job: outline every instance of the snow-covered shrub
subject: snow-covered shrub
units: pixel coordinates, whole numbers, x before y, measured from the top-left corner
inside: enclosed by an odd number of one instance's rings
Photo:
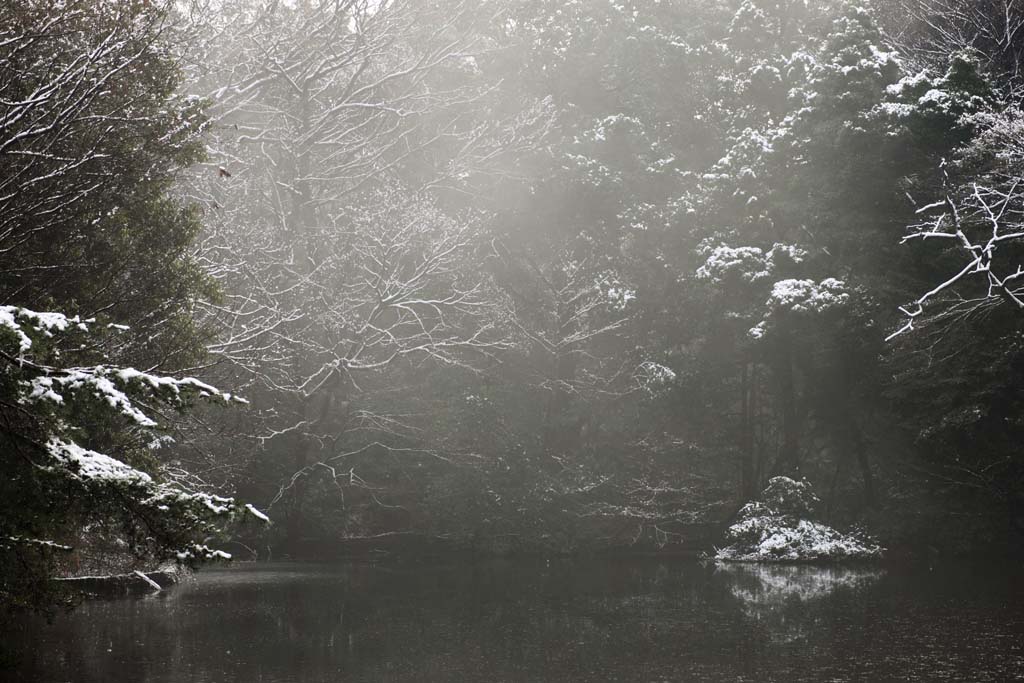
[[[809,483],[805,480],[797,481],[788,477],[780,476],[771,479],[767,488],[761,493],[760,501],[776,514],[797,517],[809,517],[820,501],[812,491]]]
[[[777,561],[792,562],[830,561],[880,558],[883,549],[866,537],[855,533],[843,533],[823,524],[808,519],[818,501],[807,482],[780,476],[772,479],[759,500],[749,503],[742,508],[736,522],[726,531],[726,539],[730,544],[716,552],[717,560],[748,562]]]

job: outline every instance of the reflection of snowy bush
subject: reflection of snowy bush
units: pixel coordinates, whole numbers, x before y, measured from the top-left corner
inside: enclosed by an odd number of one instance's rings
[[[863,590],[878,581],[884,575],[881,570],[864,567],[847,567],[783,564],[719,563],[715,575],[725,580],[732,595],[739,601],[742,611],[761,625],[770,640],[777,643],[790,643],[808,638],[813,620],[807,616],[807,610],[816,609],[829,610],[828,599],[838,592]]]
[[[862,567],[851,567],[763,564],[723,564],[717,566],[730,581],[730,592],[747,606],[773,607],[783,605],[791,601],[805,602],[827,597],[838,589],[852,590],[863,588],[877,581],[883,575],[881,570]]]
[[[842,533],[828,526],[807,519],[817,501],[807,482],[799,482],[786,477],[774,477],[758,500],[747,504],[740,512],[738,519],[725,533],[730,544],[716,553],[718,560],[749,562],[767,562],[774,561],[791,562],[879,558],[883,550],[869,539],[858,534]]]

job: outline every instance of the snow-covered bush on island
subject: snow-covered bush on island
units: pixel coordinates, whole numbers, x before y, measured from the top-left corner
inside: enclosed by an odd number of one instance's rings
[[[881,558],[883,549],[868,538],[856,533],[844,533],[810,519],[818,500],[811,490],[809,483],[778,475],[771,479],[758,500],[750,502],[741,509],[737,521],[725,532],[729,545],[717,551],[716,559],[726,561],[751,562],[800,562]]]

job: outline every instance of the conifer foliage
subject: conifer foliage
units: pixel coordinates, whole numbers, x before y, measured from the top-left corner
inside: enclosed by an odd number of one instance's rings
[[[0,246],[4,266],[0,275],[0,538],[0,595],[6,603],[44,605],[56,563],[79,563],[94,538],[115,536],[126,558],[150,563],[168,558],[191,561],[219,555],[200,541],[212,534],[220,521],[247,511],[230,499],[186,485],[165,472],[155,450],[167,442],[168,415],[198,398],[230,403],[234,398],[198,380],[174,373],[202,358],[202,334],[193,321],[191,307],[196,295],[213,293],[208,279],[191,259],[190,245],[199,228],[195,213],[170,197],[176,172],[200,159],[203,117],[197,102],[177,98],[177,68],[162,44],[165,14],[157,3],[15,0],[0,7]]]

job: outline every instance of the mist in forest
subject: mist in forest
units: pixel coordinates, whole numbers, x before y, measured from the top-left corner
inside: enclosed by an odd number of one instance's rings
[[[910,562],[933,568],[955,558],[1019,558],[1024,524],[1022,387],[1024,383],[1024,115],[1021,108],[1024,10],[1011,0],[170,0],[9,0],[0,7],[0,596],[6,623],[69,603],[114,579],[147,591],[209,562],[404,557],[549,558],[647,555],[736,562]],[[727,585],[688,578],[656,585],[736,595],[752,619],[780,586],[803,586],[794,601],[890,585],[881,573],[814,577],[737,572]],[[487,677],[527,675],[487,669]]]

